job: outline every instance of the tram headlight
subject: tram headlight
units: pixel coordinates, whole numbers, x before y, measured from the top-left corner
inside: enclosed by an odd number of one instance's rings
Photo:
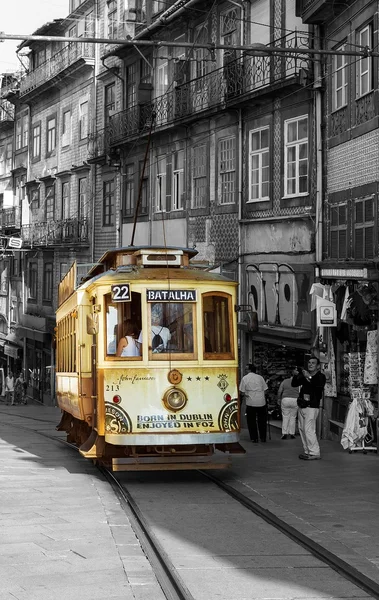
[[[163,402],[167,409],[175,412],[183,409],[186,404],[188,399],[184,391],[178,388],[171,388],[166,391],[163,398]]]

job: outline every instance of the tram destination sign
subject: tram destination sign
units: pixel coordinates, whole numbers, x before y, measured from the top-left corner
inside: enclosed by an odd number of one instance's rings
[[[147,290],[147,302],[197,302],[196,290],[164,290]]]

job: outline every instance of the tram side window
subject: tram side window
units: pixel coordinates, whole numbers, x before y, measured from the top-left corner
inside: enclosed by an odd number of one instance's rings
[[[208,293],[203,295],[202,299],[203,305],[203,334],[204,358],[213,359],[219,355],[223,358],[233,358],[233,350],[231,326],[232,322],[231,317],[231,310],[232,304],[230,295],[219,293]]]
[[[105,355],[108,357],[127,358],[126,359],[134,358],[141,359],[142,351],[141,320],[141,294],[135,292],[131,292],[131,302],[113,302],[110,293],[105,296],[106,331],[105,334]]]
[[[74,311],[62,319],[57,326],[57,368],[58,372],[76,372],[76,323],[77,315],[76,311]]]
[[[150,306],[150,326],[149,339],[153,358],[159,358],[159,355],[169,353],[184,354],[193,356],[195,351],[193,308],[193,303],[153,302]]]

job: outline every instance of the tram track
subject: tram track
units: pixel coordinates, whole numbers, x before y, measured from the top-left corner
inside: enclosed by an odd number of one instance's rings
[[[177,571],[169,555],[154,533],[138,502],[126,485],[122,482],[106,467],[98,466],[98,470],[111,486],[128,518],[145,554],[153,569],[158,582],[167,600],[194,600],[195,598]],[[366,576],[351,565],[283,520],[270,511],[261,506],[209,471],[195,471],[219,488],[245,508],[293,541],[344,578],[374,598],[379,598],[379,586],[377,582]],[[53,435],[33,429],[39,435],[78,451],[77,446]],[[23,416],[21,418],[45,424],[52,421]],[[32,429],[19,424],[9,424],[20,429]]]

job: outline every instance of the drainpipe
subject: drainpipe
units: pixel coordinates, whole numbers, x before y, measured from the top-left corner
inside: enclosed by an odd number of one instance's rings
[[[322,235],[323,203],[323,181],[322,130],[322,103],[321,80],[321,68],[320,55],[315,55],[314,70],[314,83],[313,87],[314,91],[315,129],[316,151],[316,193],[315,216],[315,264],[316,262],[315,276],[319,274],[319,266],[322,260]],[[319,438],[322,438],[324,406],[324,396],[322,396],[317,426]],[[315,47],[320,49],[320,30],[319,26],[315,26]]]
[[[92,183],[92,195],[91,218],[91,263],[95,262],[95,216],[96,194],[97,163],[92,165],[91,173]],[[99,58],[99,52],[100,48],[99,45],[95,44],[95,57],[93,78],[94,108],[95,106],[94,112],[93,127],[97,128],[98,105],[97,100],[97,89],[98,85],[97,81]],[[97,0],[95,3],[95,38],[99,32],[99,8]]]

